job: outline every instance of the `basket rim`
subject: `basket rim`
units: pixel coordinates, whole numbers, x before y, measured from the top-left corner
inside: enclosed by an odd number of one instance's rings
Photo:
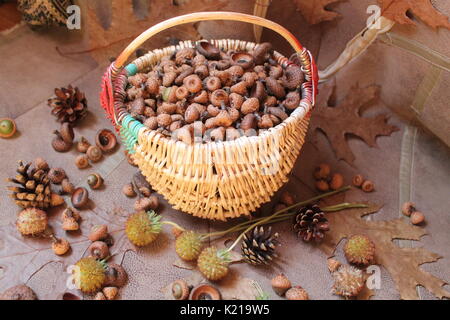
[[[226,146],[238,143],[248,143],[262,141],[266,135],[271,135],[280,130],[283,130],[289,121],[300,121],[307,116],[313,107],[312,101],[310,101],[307,92],[304,90],[313,85],[311,77],[301,65],[303,71],[305,75],[305,81],[300,88],[296,89],[300,91],[302,97],[298,107],[284,120],[277,125],[264,131],[256,135],[248,136],[243,135],[234,140],[214,141],[208,141],[205,143],[197,143],[187,144],[181,141],[177,141],[145,126],[141,121],[131,116],[124,106],[124,102],[126,95],[124,91],[128,83],[128,77],[132,75],[129,70],[133,68],[134,74],[148,68],[153,68],[163,57],[168,56],[181,49],[186,47],[195,48],[195,44],[206,40],[204,39],[194,41],[190,40],[180,41],[179,44],[151,50],[144,55],[132,61],[116,79],[116,83],[114,93],[114,105],[118,106],[117,124],[122,127],[124,118],[138,122],[143,127],[139,127],[138,136],[145,132],[148,137],[152,132],[154,137],[169,143],[181,143],[189,147],[215,145],[222,145]],[[242,47],[246,48],[250,46],[254,48],[259,44],[254,42],[235,39],[210,39],[208,41],[222,48],[224,46],[222,42],[229,46],[231,42],[239,42],[233,46],[237,49]],[[278,63],[284,68],[294,63],[277,51],[273,51]],[[152,63],[144,62],[145,59],[154,58],[152,57],[157,56]],[[309,53],[305,48],[305,52]],[[125,123],[130,123],[130,120]]]

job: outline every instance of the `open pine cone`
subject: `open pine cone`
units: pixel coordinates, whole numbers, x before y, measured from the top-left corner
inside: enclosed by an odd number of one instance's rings
[[[263,226],[254,228],[250,233],[244,235],[241,247],[243,255],[244,260],[249,263],[253,265],[270,264],[268,263],[278,256],[275,251],[276,246],[280,244],[277,239],[279,235],[278,233],[272,234],[271,226],[265,232]]]
[[[50,183],[47,173],[43,170],[33,168],[29,171],[30,163],[25,164],[20,160],[17,170],[18,174],[12,179],[8,179],[9,182],[17,183],[17,186],[8,187],[9,190],[13,192],[11,195],[17,205],[23,208],[36,207],[41,209],[45,209],[51,206],[51,201],[52,195]]]
[[[329,231],[329,225],[328,221],[325,217],[324,213],[317,204],[311,206],[307,206],[300,209],[294,220],[294,230],[304,241],[308,242],[312,240],[321,241],[324,236],[324,232]]]
[[[68,122],[74,125],[77,121],[85,117],[87,113],[87,101],[84,94],[77,87],[73,88],[70,84],[67,88],[55,88],[55,97],[48,99],[48,104],[52,109],[51,113],[57,117],[58,121],[63,122]]]

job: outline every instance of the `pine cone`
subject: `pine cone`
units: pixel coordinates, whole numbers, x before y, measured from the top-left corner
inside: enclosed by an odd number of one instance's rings
[[[273,234],[270,226],[265,233],[263,226],[254,228],[250,233],[244,235],[241,247],[243,253],[243,257],[245,261],[253,265],[269,264],[272,259],[277,257],[275,250],[276,246],[279,245],[279,241],[277,239],[279,235],[278,233]]]
[[[328,221],[319,206],[314,205],[301,208],[295,218],[294,223],[294,230],[304,241],[308,242],[313,239],[317,241],[321,241],[324,236],[324,232],[329,231],[329,226]]]
[[[57,117],[58,121],[63,122],[68,122],[72,124],[86,116],[87,112],[87,101],[84,94],[77,87],[73,88],[70,84],[67,88],[55,88],[55,97],[48,99],[48,104],[52,109],[51,113]]]
[[[18,175],[11,179],[6,180],[17,184],[20,186],[11,186],[7,188],[13,192],[11,195],[17,205],[23,208],[36,207],[41,209],[45,209],[51,206],[51,197],[52,199],[50,181],[47,174],[44,170],[34,168],[29,170],[31,163],[25,164],[20,160],[17,170]]]

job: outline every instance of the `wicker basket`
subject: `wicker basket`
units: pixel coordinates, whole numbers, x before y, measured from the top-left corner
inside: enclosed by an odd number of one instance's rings
[[[108,116],[121,134],[123,140],[138,166],[153,188],[165,197],[174,208],[202,218],[224,220],[250,214],[264,203],[270,201],[271,196],[286,182],[302,147],[308,126],[311,109],[315,101],[318,79],[316,67],[310,52],[302,47],[292,34],[278,24],[259,17],[231,12],[199,12],[169,19],[150,28],[133,41],[109,68],[104,76],[101,103]],[[124,104],[127,76],[135,74],[139,71],[151,69],[163,56],[169,55],[183,47],[194,47],[195,43],[188,41],[183,42],[178,45],[152,51],[123,67],[130,56],[145,41],[158,32],[177,25],[206,20],[231,20],[247,22],[270,28],[283,36],[293,47],[297,53],[294,61],[302,66],[306,79],[301,88],[302,98],[299,107],[282,123],[258,136],[248,137],[241,137],[234,141],[216,142],[190,145],[164,137],[155,131],[150,130],[127,113]],[[258,44],[237,40],[210,40],[217,46],[225,50],[251,50]],[[275,57],[284,68],[293,62],[275,51]]]

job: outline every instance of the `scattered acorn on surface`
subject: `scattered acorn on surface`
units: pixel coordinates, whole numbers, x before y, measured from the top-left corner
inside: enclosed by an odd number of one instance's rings
[[[17,129],[16,124],[14,120],[9,118],[0,118],[0,137],[3,138],[10,138],[15,134]]]
[[[295,286],[286,291],[285,295],[286,299],[291,300],[309,300],[309,297],[307,292],[300,286]]]
[[[185,300],[189,297],[190,289],[186,281],[182,279],[173,282],[171,290],[173,298],[176,300]]]
[[[29,287],[24,284],[20,284],[20,285],[15,286],[8,289],[2,293],[0,295],[0,300],[37,300],[37,297],[34,291]]]
[[[87,205],[87,204],[89,200],[89,195],[88,190],[82,187],[78,187],[80,188],[76,188],[73,193],[71,199],[72,204],[75,208],[80,209]]]
[[[90,174],[87,178],[87,182],[91,189],[98,189],[103,185],[104,181],[102,177],[98,174],[96,173],[92,173],[94,174]]]
[[[280,296],[284,296],[284,295],[288,289],[289,290],[292,286],[290,280],[283,274],[279,274],[272,279],[271,282],[272,287],[275,293]]]
[[[88,237],[89,240],[94,242],[97,241],[107,238],[108,234],[108,229],[107,225],[94,225],[91,229],[89,234]]]

